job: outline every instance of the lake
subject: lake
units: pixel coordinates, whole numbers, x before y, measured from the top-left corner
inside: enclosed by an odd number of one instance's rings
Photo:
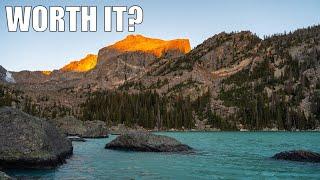
[[[320,152],[320,132],[163,132],[156,134],[161,134],[173,137],[186,144],[196,149],[196,153],[192,154],[155,153],[137,152],[126,152],[104,149],[105,144],[115,138],[113,135],[105,139],[88,139],[87,142],[73,142],[74,150],[74,155],[63,165],[54,170],[12,170],[6,173],[12,176],[25,178],[46,179],[180,179],[184,180],[189,179],[320,179],[320,164],[282,161],[276,161],[268,158],[281,151],[299,149],[309,150]]]

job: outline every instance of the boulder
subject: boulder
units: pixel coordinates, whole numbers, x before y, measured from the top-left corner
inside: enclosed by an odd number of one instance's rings
[[[80,136],[85,133],[86,129],[83,124],[83,122],[79,120],[72,116],[68,116],[61,118],[57,118],[49,121],[51,122],[57,127],[62,130],[62,132],[68,135],[73,136]]]
[[[106,125],[105,122],[97,120],[93,121],[86,121],[84,122],[72,116],[66,116],[66,117],[54,119],[50,121],[66,134],[70,136],[79,136],[85,138],[101,138],[108,137],[108,130]]]
[[[0,180],[13,180],[13,178],[12,178],[5,173],[0,171]]]
[[[161,135],[155,135],[150,133],[136,132],[134,133],[130,133],[121,135],[109,143],[104,147],[107,149],[112,149],[116,150],[133,151],[154,152],[185,152],[192,151],[192,148],[187,145],[181,143],[175,139],[173,138]]]
[[[292,150],[294,151],[289,151],[281,152],[276,154],[271,158],[278,160],[299,161],[302,162],[307,162],[320,163],[320,154],[318,153],[313,152],[309,151],[299,150]]]
[[[8,107],[2,107],[0,110],[0,168],[53,168],[65,162],[65,159],[72,155],[73,149],[71,141],[67,139],[65,135],[61,133],[58,129],[47,121],[42,119],[37,118],[27,114],[19,110]]]
[[[82,137],[87,138],[104,138],[108,137],[108,130],[106,126],[105,122],[97,120],[93,121],[86,121],[85,120],[84,125],[86,129],[86,130],[82,136]]]

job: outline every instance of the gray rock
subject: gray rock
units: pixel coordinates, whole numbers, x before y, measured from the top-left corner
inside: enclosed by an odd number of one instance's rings
[[[72,143],[61,133],[53,125],[42,119],[37,118],[20,111],[20,110],[7,107],[2,107],[0,110],[0,168],[53,168],[65,162],[65,159],[72,155],[73,151]]]
[[[107,149],[122,150],[129,151],[133,151],[154,152],[187,152],[192,151],[192,148],[187,145],[185,145],[173,138],[161,135],[156,135],[149,133],[136,132],[134,133],[130,133],[121,135],[109,143],[104,147]]]
[[[70,136],[79,136],[85,138],[101,138],[108,137],[108,129],[106,126],[105,122],[97,120],[93,121],[88,121],[82,122],[84,121],[79,120],[72,116],[68,116],[61,118],[57,118],[53,120],[50,121],[66,134]]]
[[[13,178],[12,178],[5,173],[0,171],[0,180],[13,180]]]
[[[5,79],[7,70],[0,65],[0,81],[6,82],[5,81]]]
[[[292,161],[307,162],[320,163],[320,154],[318,153],[313,152],[309,151],[299,150],[295,150],[293,151],[289,151],[281,152],[276,154],[271,158],[278,160],[285,160]]]
[[[49,121],[51,122],[57,127],[62,130],[62,132],[70,136],[80,136],[85,133],[86,129],[84,125],[83,126],[83,122],[79,120],[72,116],[68,116],[61,118],[57,118]]]
[[[86,130],[82,136],[82,137],[87,138],[104,138],[108,137],[108,130],[106,126],[105,122],[97,120],[93,121],[86,121],[85,120],[84,125],[86,129]]]

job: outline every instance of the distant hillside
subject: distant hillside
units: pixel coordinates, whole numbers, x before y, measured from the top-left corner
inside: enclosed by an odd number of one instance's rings
[[[277,130],[314,129],[320,127],[320,26],[314,26],[286,34],[278,34],[262,39],[248,31],[229,33],[220,33],[208,39],[189,52],[187,46],[173,43],[175,48],[169,48],[166,41],[138,36],[130,36],[114,45],[102,48],[98,54],[96,66],[85,73],[73,72],[54,71],[49,75],[36,75],[32,72],[12,73],[17,82],[13,87],[25,92],[36,106],[36,115],[50,117],[57,116],[57,112],[53,112],[49,110],[61,111],[59,115],[68,114],[73,114],[85,120],[90,120],[98,118],[109,123],[125,123],[130,126],[136,124],[149,128],[155,127],[165,129],[171,128],[222,129],[250,129],[255,130],[270,129]],[[166,47],[159,52],[157,46]],[[129,48],[126,50],[120,49],[125,46]],[[101,105],[106,108],[96,108]]]

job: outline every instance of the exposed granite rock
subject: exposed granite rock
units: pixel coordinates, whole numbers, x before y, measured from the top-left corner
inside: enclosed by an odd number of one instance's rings
[[[72,136],[79,136],[85,138],[97,138],[108,137],[108,130],[104,122],[99,120],[93,121],[88,121],[82,122],[84,121],[79,120],[72,116],[68,116],[61,118],[57,118],[50,121],[54,124],[59,128],[66,134]]]
[[[0,180],[13,180],[13,178],[12,178],[5,173],[0,171]]]
[[[51,120],[49,120],[66,134],[72,136],[80,136],[85,133],[86,130],[84,126],[82,121],[79,120],[72,116],[67,116],[62,118],[58,118]]]
[[[86,129],[86,130],[82,136],[82,137],[87,138],[103,138],[108,137],[108,130],[106,126],[105,122],[97,120],[93,121],[86,121],[85,120],[84,125]]]
[[[0,110],[0,168],[52,168],[65,162],[65,159],[72,155],[73,149],[71,141],[69,140],[52,125],[46,121],[32,116],[13,108],[3,107]]]
[[[119,136],[104,147],[107,149],[122,150],[129,151],[133,151],[154,152],[187,152],[192,151],[192,148],[187,145],[181,143],[175,139],[173,138],[161,135],[156,135],[149,133],[136,132],[134,133],[124,134]]]
[[[4,69],[0,64],[0,81],[5,81],[6,73],[7,72],[6,69]]]
[[[307,162],[320,163],[320,154],[318,153],[313,152],[309,151],[299,150],[295,150],[293,151],[288,151],[282,152],[275,154],[272,158],[279,160],[297,161],[303,162]]]

